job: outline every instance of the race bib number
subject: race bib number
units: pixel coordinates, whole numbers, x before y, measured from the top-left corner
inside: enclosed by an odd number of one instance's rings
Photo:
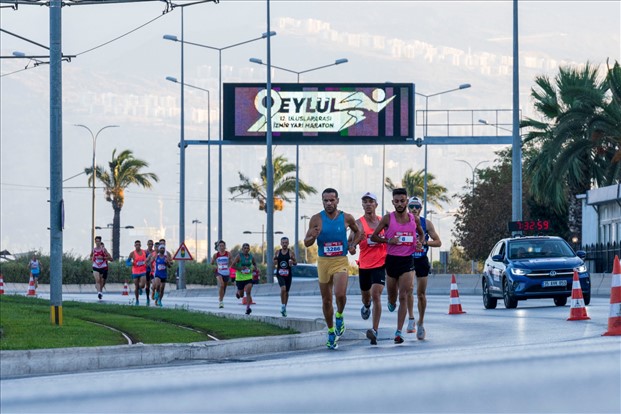
[[[137,261],[136,264],[136,266],[143,266],[145,263],[145,261]]]
[[[95,263],[100,264],[102,264],[104,261],[105,260],[101,257],[96,257],[95,259]]]
[[[157,266],[157,270],[164,270],[166,269],[166,265],[164,264],[158,264]]]
[[[397,245],[402,245],[409,246],[413,244],[415,239],[413,233],[409,232],[396,232],[395,236],[399,239],[398,240]]]
[[[251,271],[250,268],[244,268],[240,271],[244,274],[248,274],[252,272]]]
[[[342,256],[344,251],[342,242],[328,242],[324,244],[324,255],[327,256]]]
[[[278,271],[278,275],[283,276],[289,276],[289,269],[279,269]]]
[[[371,239],[370,235],[367,239],[367,245],[370,247],[374,247],[379,245],[379,243],[377,243],[371,240]]]

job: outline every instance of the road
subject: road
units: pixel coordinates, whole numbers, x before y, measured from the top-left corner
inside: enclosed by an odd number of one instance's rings
[[[448,315],[448,296],[430,296],[426,320],[427,340],[418,341],[409,333],[404,344],[396,345],[391,341],[396,322],[395,313],[383,312],[379,346],[371,346],[363,336],[370,323],[360,319],[360,296],[349,296],[345,320],[352,339],[341,342],[338,350],[317,349],[309,351],[252,356],[244,355],[221,361],[205,361],[155,367],[4,380],[0,382],[1,412],[81,413],[86,412],[127,413],[194,412],[260,413],[290,412],[333,413],[443,412],[448,413],[537,413],[544,412],[621,413],[621,337],[601,337],[607,326],[609,300],[594,297],[587,311],[592,320],[567,322],[570,306],[555,307],[550,300],[521,301],[517,309],[484,310],[479,296],[461,296],[464,315]],[[298,296],[290,298],[289,317],[320,318],[320,298],[313,296]],[[215,297],[175,298],[164,299],[165,306],[187,306],[193,309],[219,312]],[[252,315],[278,315],[280,298],[274,296],[259,296]],[[227,295],[224,312],[243,313],[244,308]],[[64,299],[93,300],[92,295],[64,295]],[[127,301],[126,297],[108,297],[107,301]]]

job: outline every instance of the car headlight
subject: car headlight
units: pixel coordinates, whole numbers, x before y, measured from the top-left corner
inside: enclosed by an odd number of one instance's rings
[[[587,271],[587,266],[584,264],[575,268],[574,269],[575,271],[579,273],[583,273]]]
[[[526,275],[531,272],[529,271],[531,270],[516,268],[511,268],[511,270],[512,274],[517,275]]]

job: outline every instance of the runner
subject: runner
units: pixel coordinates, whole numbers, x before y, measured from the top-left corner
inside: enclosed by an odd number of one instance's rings
[[[429,260],[427,254],[430,247],[441,247],[442,244],[439,236],[432,222],[423,217],[420,217],[422,206],[421,200],[416,197],[410,197],[408,205],[408,209],[415,215],[419,217],[424,235],[424,239],[422,243],[422,250],[415,251],[413,255],[414,267],[416,277],[419,318],[415,329],[414,324],[415,323],[413,308],[414,300],[413,293],[408,296],[408,310],[409,318],[407,332],[412,333],[416,332],[417,339],[421,340],[425,339],[424,319],[427,301],[426,298],[426,290],[430,266]]]
[[[327,188],[322,192],[322,199],[324,210],[312,216],[309,222],[309,227],[304,242],[307,249],[317,241],[318,249],[318,266],[319,286],[322,298],[322,309],[328,328],[328,339],[326,345],[330,350],[338,347],[337,341],[345,331],[345,325],[343,315],[346,303],[346,295],[348,280],[349,261],[346,255],[348,251],[352,255],[356,253],[356,241],[359,236],[359,229],[353,216],[337,209],[339,201],[337,189]],[[347,230],[348,226],[353,234],[354,244],[348,244]],[[333,292],[336,299],[337,310],[335,314],[333,303]]]
[[[167,278],[168,267],[171,267],[172,263],[164,244],[160,244],[158,247],[158,253],[155,258],[153,267],[155,268],[153,283],[154,298],[156,306],[162,307],[162,297],[163,299]]]
[[[394,342],[399,344],[404,342],[402,329],[407,313],[407,297],[412,294],[413,278],[413,264],[412,255],[417,247],[422,247],[421,242],[424,237],[419,218],[407,211],[408,200],[405,188],[397,188],[392,191],[393,197],[392,201],[395,211],[383,216],[370,238],[374,242],[387,244],[387,254],[385,263],[387,276],[388,308],[391,313],[395,310],[397,295],[399,299],[399,305],[397,319],[397,329],[395,333]],[[385,237],[378,235],[385,229]]]
[[[150,275],[148,276],[153,284],[155,269],[155,267],[154,262],[157,256],[159,249],[159,241],[158,241],[154,243],[154,247],[153,251],[148,257],[147,261],[147,265],[150,270]],[[155,290],[152,288],[150,292],[150,300],[154,301],[154,298]]]
[[[92,251],[90,257],[92,261],[92,265],[93,275],[95,279],[95,285],[98,299],[102,300],[103,296],[102,292],[105,281],[107,279],[108,263],[112,258],[101,242],[101,236],[95,236],[95,246]]]
[[[107,274],[108,272],[106,268],[105,276],[102,281],[101,289],[103,293],[103,291],[107,282]],[[113,259],[111,259],[111,254],[110,257],[105,259],[106,266],[108,266],[108,262]],[[105,245],[102,241],[101,246],[102,248],[106,250]]]
[[[252,266],[256,272],[258,269],[254,258],[250,253],[250,247],[248,243],[243,243],[241,252],[233,259],[232,267],[236,269],[236,283],[237,291],[236,295],[238,298],[242,298],[245,292],[246,298],[246,315],[248,315],[252,312],[251,308],[252,300],[251,293],[253,284],[252,281],[253,274],[251,268]]]
[[[153,272],[151,268],[151,257],[158,252],[154,248],[154,242],[150,238],[147,242],[147,248],[146,252],[147,256],[146,267],[146,284],[145,288],[146,298],[146,305],[150,307],[150,287],[152,282],[153,276]]]
[[[287,317],[286,307],[288,302],[289,292],[292,280],[291,269],[292,266],[297,265],[297,263],[294,251],[289,249],[289,239],[286,237],[282,237],[280,241],[281,247],[276,253],[274,257],[274,265],[276,270],[277,278],[280,287],[281,305],[281,314],[283,317]]]
[[[40,274],[41,270],[41,265],[39,260],[38,259],[36,254],[33,254],[32,258],[29,262],[28,266],[27,266],[30,272],[30,277],[34,279],[35,287],[36,290],[38,287],[38,278]]]
[[[381,296],[384,288],[386,275],[385,267],[386,245],[382,243],[376,243],[371,240],[371,236],[382,218],[376,215],[377,202],[377,198],[373,193],[367,192],[362,197],[362,207],[365,214],[356,221],[357,226],[361,229],[359,245],[360,245],[359,266],[359,282],[361,293],[362,302],[361,315],[364,320],[367,320],[371,314],[371,300],[373,304],[372,317],[372,328],[367,330],[366,335],[372,345],[376,345],[381,314]],[[380,232],[379,236],[384,237],[384,232]]]
[[[231,255],[226,249],[226,245],[225,241],[221,240],[215,243],[215,247],[217,251],[213,256],[211,261],[211,265],[215,265],[216,267],[215,273],[219,288],[219,308],[224,308],[224,304],[223,301],[228,283],[230,279],[230,269]]]
[[[135,248],[128,256],[128,262],[131,263],[132,269],[132,278],[134,285],[135,301],[135,305],[139,306],[139,297],[142,293],[146,283],[147,259],[147,252],[141,249],[141,244],[140,240],[136,240],[134,244]]]

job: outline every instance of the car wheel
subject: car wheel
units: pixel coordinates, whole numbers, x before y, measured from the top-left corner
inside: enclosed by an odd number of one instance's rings
[[[555,297],[554,300],[554,304],[557,306],[565,306],[567,302],[568,297]]]
[[[517,299],[514,298],[511,294],[509,290],[509,283],[506,278],[503,281],[503,297],[505,308],[510,309],[516,308],[518,303]]]
[[[492,298],[489,292],[489,286],[487,281],[484,277],[483,279],[482,284],[482,292],[483,302],[485,309],[495,309],[497,306],[497,298]]]
[[[584,293],[583,296],[583,298],[585,306],[588,306],[590,303],[591,296],[590,293]]]

